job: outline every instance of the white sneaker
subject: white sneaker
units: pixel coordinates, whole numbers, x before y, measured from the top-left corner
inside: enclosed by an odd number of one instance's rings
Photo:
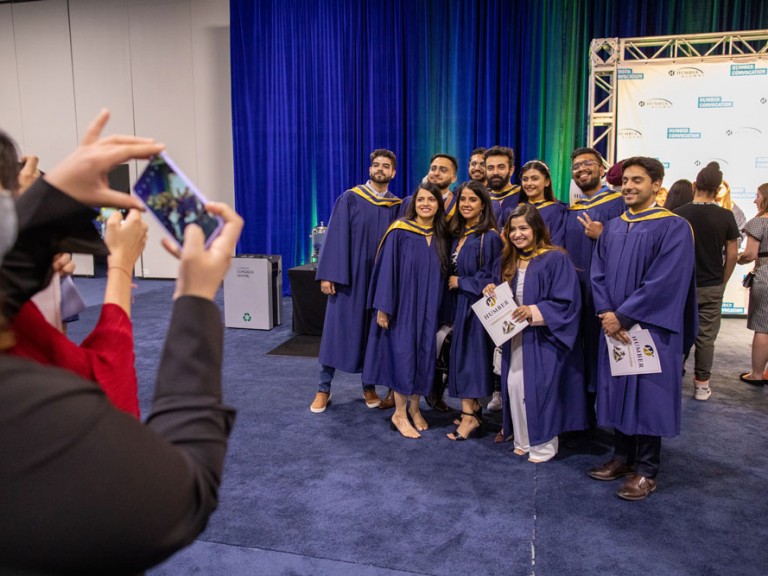
[[[711,388],[708,385],[704,386],[694,386],[694,399],[701,401],[705,401],[709,399],[712,393]]]
[[[500,391],[494,391],[492,398],[488,404],[487,409],[492,412],[497,412],[502,410],[502,400],[501,396]]]

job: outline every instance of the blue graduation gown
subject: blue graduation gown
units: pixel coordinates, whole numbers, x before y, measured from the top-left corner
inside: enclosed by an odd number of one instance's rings
[[[608,221],[621,215],[627,209],[620,193],[614,192],[609,187],[604,187],[590,199],[584,198],[574,203],[564,215],[563,238],[563,246],[567,251],[577,271],[582,293],[582,314],[581,318],[582,334],[582,348],[584,355],[584,367],[588,392],[595,393],[597,385],[598,342],[602,337],[601,325],[595,314],[590,277],[591,262],[596,242],[585,234],[583,225],[576,218],[587,214],[595,221],[601,222],[605,225]]]
[[[489,190],[490,196],[492,201],[491,203],[492,211],[497,222],[498,229],[502,231],[508,214],[518,206],[520,198],[520,186],[510,184],[500,191]]]
[[[526,327],[522,333],[524,395],[530,445],[546,443],[561,432],[585,429],[587,425],[586,395],[582,371],[575,369],[581,357],[578,339],[581,301],[579,285],[576,272],[567,255],[559,250],[551,250],[531,259],[525,273],[522,305],[536,305],[547,325]],[[513,430],[506,381],[511,358],[511,343],[506,343],[502,348],[502,367],[503,429],[507,435]],[[517,275],[512,280],[513,294],[516,289]]]
[[[662,373],[616,377],[611,376],[605,337],[600,337],[597,397],[597,415],[599,425],[611,426],[626,434],[638,434],[658,436],[676,436],[680,431],[683,354],[692,344],[698,329],[694,264],[694,245],[692,231],[687,221],[661,208],[653,208],[640,214],[662,214],[661,218],[635,221],[630,230],[629,223],[621,218],[614,219],[607,224],[598,242],[591,269],[595,307],[597,311],[612,311],[632,319],[650,331],[658,351]]]
[[[368,289],[377,248],[384,233],[395,218],[400,201],[389,192],[378,204],[368,200],[349,189],[339,197],[334,206],[325,241],[319,259],[316,279],[335,282],[337,294],[329,296],[327,305],[319,356],[321,364],[352,373],[362,372],[365,352],[365,346],[370,320],[370,313],[367,309]]]
[[[528,202],[536,207],[544,222],[550,234],[551,243],[556,246],[563,246],[564,240],[565,219],[568,208],[564,203],[557,201]]]
[[[481,235],[473,233],[468,236],[457,258],[458,289],[447,291],[446,297],[451,301],[453,332],[451,343],[448,382],[449,396],[456,398],[478,398],[489,396],[493,391],[492,357],[494,345],[471,306],[481,298],[483,288],[492,281],[494,264],[500,256],[502,247],[501,238],[494,229],[485,233],[481,243]],[[455,250],[459,240],[454,238],[451,255]]]
[[[390,317],[388,329],[380,328],[375,321],[371,322],[362,380],[367,383],[385,386],[405,395],[427,395],[432,388],[436,357],[436,338],[438,309],[441,301],[444,279],[441,272],[436,239],[428,246],[426,236],[394,227],[386,234],[376,259],[370,285],[369,304],[375,318],[376,311],[382,311]]]

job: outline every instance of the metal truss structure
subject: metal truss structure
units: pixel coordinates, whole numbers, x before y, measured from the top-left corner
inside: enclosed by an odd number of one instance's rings
[[[615,163],[616,135],[616,115],[618,68],[640,62],[653,62],[686,63],[725,60],[738,62],[768,59],[768,30],[738,32],[631,38],[605,38],[592,40],[590,48],[589,120],[588,145],[601,151],[609,164]]]

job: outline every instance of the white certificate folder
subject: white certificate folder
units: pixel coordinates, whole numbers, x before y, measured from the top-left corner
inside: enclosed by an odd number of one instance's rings
[[[472,305],[473,310],[494,342],[496,346],[501,346],[528,325],[528,321],[516,322],[512,319],[512,312],[518,307],[514,300],[509,283],[503,283],[495,288],[495,296],[482,298]]]
[[[627,332],[631,342],[627,344],[605,335],[612,376],[618,376],[660,373],[661,371],[658,349],[649,331],[641,328],[636,324]]]

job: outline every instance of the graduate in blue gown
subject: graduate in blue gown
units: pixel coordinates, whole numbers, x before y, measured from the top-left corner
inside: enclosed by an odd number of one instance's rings
[[[447,267],[447,242],[441,192],[435,185],[428,183],[418,188],[407,216],[394,222],[383,238],[375,263],[370,288],[368,304],[374,310],[376,321],[371,324],[363,373],[363,381],[386,386],[394,392],[395,412],[391,419],[392,427],[408,438],[420,438],[419,432],[429,427],[419,408],[420,397],[429,393],[432,385],[436,358],[436,337],[438,314]]]
[[[594,148],[577,148],[571,155],[573,180],[585,196],[573,203],[565,214],[565,221],[563,229],[563,245],[576,268],[580,283],[582,299],[581,330],[581,347],[583,354],[582,366],[585,372],[585,384],[587,388],[590,425],[593,429],[597,425],[594,409],[597,382],[598,344],[602,336],[600,322],[595,313],[590,276],[591,263],[595,245],[604,225],[610,220],[621,215],[625,208],[621,194],[602,184],[605,171],[602,155]]]
[[[351,373],[362,373],[366,340],[370,323],[370,313],[367,308],[368,290],[376,251],[383,235],[394,220],[401,200],[388,191],[388,184],[395,175],[396,159],[393,153],[387,150],[375,150],[371,155],[370,180],[345,192],[337,199],[329,222],[327,234],[320,255],[316,277],[321,283],[321,290],[329,295],[320,348],[319,359],[321,365],[318,391],[310,409],[314,413],[324,412],[330,400],[332,379],[336,368]],[[377,407],[380,401],[373,385],[363,380],[364,398],[369,409]]]
[[[447,437],[452,440],[464,440],[480,431],[481,422],[479,398],[490,396],[493,391],[493,379],[492,360],[494,345],[471,306],[481,298],[483,289],[493,278],[493,267],[501,252],[501,239],[496,229],[495,219],[492,214],[490,197],[485,187],[480,182],[468,181],[460,185],[456,191],[459,205],[457,215],[451,223],[451,232],[454,237],[450,253],[450,272],[446,296],[453,333],[451,342],[448,371],[448,385],[449,395],[454,398],[461,398],[462,418],[457,430]]]
[[[521,184],[520,203],[530,204],[537,208],[549,233],[551,243],[555,246],[562,246],[564,237],[565,215],[567,211],[567,206],[556,199],[554,195],[549,167],[543,162],[539,160],[531,160],[522,167],[520,172]]]
[[[506,219],[506,215],[517,206],[520,200],[520,186],[510,183],[514,170],[515,157],[513,148],[501,146],[494,146],[485,151],[484,155],[489,192],[492,201],[491,205],[494,216],[497,222],[497,228],[502,229]]]
[[[600,337],[597,400],[597,415],[599,425],[614,427],[614,459],[589,473],[597,480],[611,480],[620,476],[631,476],[617,494],[628,500],[641,500],[656,488],[662,436],[677,436],[680,430],[683,355],[692,344],[697,332],[697,316],[694,264],[694,245],[692,231],[687,221],[656,205],[654,200],[663,179],[664,169],[660,162],[652,158],[634,157],[624,161],[622,193],[628,209],[622,216],[607,223],[599,239],[591,270],[595,306],[606,334],[622,341],[628,341],[627,331],[636,324],[650,331],[661,366],[661,373],[612,377],[608,348],[604,337]]]
[[[573,355],[579,358],[578,342],[580,307],[580,291],[576,272],[564,250],[552,245],[542,218],[533,206],[521,203],[510,215],[502,234],[504,245],[502,258],[497,267],[497,282],[509,282],[519,306],[513,314],[517,321],[526,320],[531,324],[502,346],[502,366],[503,430],[505,435],[514,434],[515,454],[529,456],[529,460],[536,463],[551,460],[558,451],[558,434],[566,431],[581,430],[587,426],[586,395],[581,372],[568,367],[578,364],[568,359]],[[491,284],[485,288],[485,294],[494,294],[495,285]]]

